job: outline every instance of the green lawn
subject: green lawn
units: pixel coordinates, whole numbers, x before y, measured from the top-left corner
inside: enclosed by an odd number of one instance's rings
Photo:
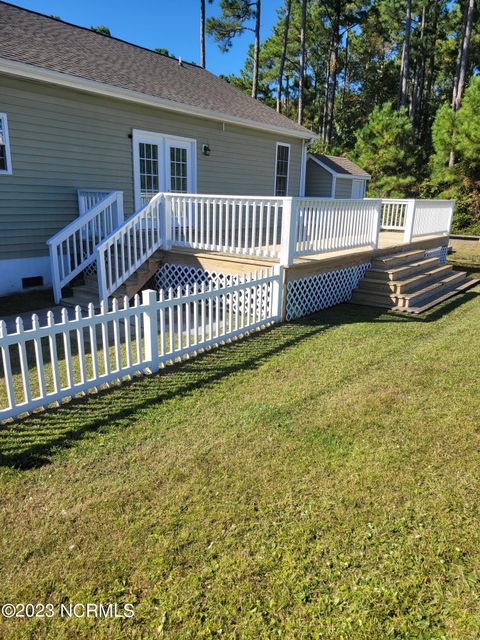
[[[136,604],[133,620],[47,619],[32,621],[0,621],[0,638],[98,639],[189,638],[423,640],[477,640],[480,636],[480,286],[420,319],[383,314],[373,309],[343,305],[299,321],[274,328],[161,372],[0,430],[0,602],[112,602]]]

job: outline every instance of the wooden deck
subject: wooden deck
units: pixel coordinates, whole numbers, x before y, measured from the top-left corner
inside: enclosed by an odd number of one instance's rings
[[[289,267],[285,267],[285,277],[286,281],[300,277],[371,261],[373,258],[391,253],[419,249],[430,249],[448,244],[448,236],[441,234],[421,237],[409,243],[403,242],[403,232],[387,231],[381,231],[379,239],[379,249],[364,247],[339,251],[327,252],[295,258],[294,264]],[[278,263],[276,259],[208,251],[199,251],[195,249],[176,247],[169,251],[160,252],[164,261],[194,266],[209,271],[219,271],[225,273],[234,273],[238,274],[249,273]]]

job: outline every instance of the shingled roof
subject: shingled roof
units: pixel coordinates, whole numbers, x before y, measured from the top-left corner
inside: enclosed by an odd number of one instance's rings
[[[314,158],[318,160],[328,168],[333,173],[355,177],[362,177],[369,178],[372,176],[356,164],[344,156],[333,156],[322,154],[309,154]]]
[[[194,64],[182,62],[175,58],[156,53],[133,44],[2,2],[0,2],[0,58],[108,85],[200,110],[220,119],[222,115],[233,120],[259,127],[285,130],[285,133],[307,138],[315,137],[312,132],[299,125],[202,68]]]

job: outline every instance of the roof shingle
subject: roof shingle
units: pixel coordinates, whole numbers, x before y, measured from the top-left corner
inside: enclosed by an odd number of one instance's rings
[[[329,168],[333,172],[340,174],[350,175],[354,177],[372,177],[368,173],[356,164],[344,156],[333,156],[317,153],[319,154],[309,154],[316,158]]]
[[[108,36],[2,2],[0,2],[0,57],[54,71],[110,85],[231,117],[250,121],[254,124],[285,129],[285,133],[302,134],[306,137],[314,137],[313,133],[258,101],[248,96],[225,81],[198,66],[178,60]]]

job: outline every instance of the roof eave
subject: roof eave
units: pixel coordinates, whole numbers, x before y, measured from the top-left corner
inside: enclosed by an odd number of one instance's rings
[[[193,106],[187,104],[145,94],[116,86],[71,75],[0,57],[0,73],[36,80],[105,96],[156,107],[209,119],[279,134],[286,136],[298,138],[305,140],[315,139],[315,134],[307,130],[301,131],[263,123]]]

